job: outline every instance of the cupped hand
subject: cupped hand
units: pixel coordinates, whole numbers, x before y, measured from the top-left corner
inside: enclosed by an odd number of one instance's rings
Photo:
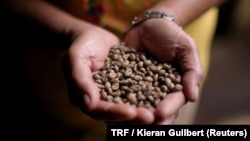
[[[155,123],[158,124],[169,124],[173,122],[177,115],[180,108],[188,101],[195,102],[197,99],[199,92],[199,87],[202,81],[202,69],[197,47],[193,39],[186,33],[176,24],[168,20],[159,18],[160,19],[150,19],[145,21],[134,27],[129,31],[127,33],[124,39],[126,43],[129,47],[133,47],[139,50],[143,50],[148,52],[152,54],[162,61],[169,62],[177,62],[181,68],[182,78],[183,91],[169,94],[157,107],[154,113],[156,118]]]
[[[82,32],[78,32],[75,36],[72,44],[65,56],[63,63],[63,71],[65,75],[69,94],[70,101],[74,104],[78,106],[82,111],[91,117],[98,120],[103,120],[110,123],[146,123],[151,123],[155,120],[152,112],[143,108],[135,108],[125,104],[116,104],[100,100],[100,95],[99,90],[97,86],[92,77],[93,73],[97,71],[103,67],[106,58],[111,47],[119,44],[119,40],[116,36],[109,32],[101,28],[94,26],[90,26],[89,28],[85,28]]]

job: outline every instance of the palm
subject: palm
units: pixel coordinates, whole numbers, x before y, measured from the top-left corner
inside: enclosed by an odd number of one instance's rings
[[[86,33],[78,37],[70,49],[70,51],[73,53],[69,55],[74,58],[77,59],[81,59],[78,61],[83,61],[83,62],[88,64],[88,67],[90,67],[91,71],[96,71],[102,67],[107,56],[110,48],[111,47],[118,44],[118,38],[112,34],[108,33],[109,32],[100,33],[92,31],[88,32],[90,33]]]
[[[95,33],[93,29],[90,31],[84,31],[84,34],[83,34],[77,38],[70,48],[67,55],[69,63],[68,63],[70,70],[65,71],[69,88],[69,94],[71,101],[82,109],[86,113],[92,117],[97,119],[114,122],[122,122],[126,121],[131,122],[137,122],[148,123],[153,121],[153,116],[151,112],[142,108],[136,109],[128,105],[122,104],[117,104],[106,102],[100,100],[99,91],[97,87],[92,78],[92,74],[102,68],[105,60],[108,54],[110,47],[118,44],[119,40],[112,34],[99,28]],[[85,99],[87,95],[91,102]]]
[[[185,104],[185,98],[191,101],[195,101],[194,92],[195,94],[195,87],[200,84],[201,80],[201,66],[198,54],[198,51],[194,42],[191,37],[190,37],[179,27],[175,23],[168,21],[164,19],[156,19],[152,20],[148,20],[144,22],[140,25],[132,29],[125,37],[125,41],[129,46],[134,47],[140,50],[148,51],[163,61],[169,62],[176,61],[180,64],[181,70],[183,74],[183,79],[182,83],[184,87],[183,93],[179,92],[174,95],[170,95],[165,98],[163,102],[161,102],[155,113],[156,119],[156,123],[162,124],[163,123],[171,123],[178,112],[179,108]]]
[[[132,30],[125,39],[126,43],[130,46],[136,47],[138,49],[147,51],[158,57],[158,59],[160,59],[164,61],[171,61],[176,58],[176,50],[178,46],[177,37],[183,32],[180,27],[174,24],[176,23],[167,22],[163,19],[156,19],[153,21],[147,21],[141,26],[136,27],[135,30]],[[165,27],[163,28],[158,28],[160,27]]]

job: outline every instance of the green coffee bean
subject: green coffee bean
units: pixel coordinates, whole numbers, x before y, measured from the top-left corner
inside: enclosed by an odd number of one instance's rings
[[[136,50],[129,48],[123,44],[111,48],[107,58],[105,60],[103,68],[93,75],[93,78],[97,85],[100,90],[100,98],[108,102],[129,104],[135,107],[144,107],[149,108],[156,107],[169,93],[177,91],[181,91],[183,88],[181,84],[181,75],[174,66],[169,63],[159,61],[151,55],[145,52],[137,52]]]

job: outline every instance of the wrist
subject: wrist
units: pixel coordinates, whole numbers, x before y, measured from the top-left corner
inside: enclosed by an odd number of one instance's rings
[[[143,23],[144,22],[148,21],[146,20],[155,19],[164,19],[168,21],[172,22],[179,26],[177,19],[171,14],[169,13],[158,11],[147,11],[138,16],[134,17],[134,18],[131,22],[131,24],[127,29],[124,34],[124,37],[128,31],[138,25]]]
[[[75,38],[81,34],[89,29],[93,29],[97,27],[96,26],[92,24],[87,22],[80,19],[74,18],[74,19],[70,21],[72,22],[66,25],[69,25],[65,28],[64,32],[67,36],[68,35],[74,39]]]
[[[166,13],[167,13],[173,16],[178,23],[179,26],[183,26],[181,17],[180,17],[178,13],[179,13],[179,9],[178,11],[179,8],[176,8],[174,0],[173,1],[173,2],[170,0],[162,0],[160,1],[150,8],[147,10],[152,11],[160,11]]]

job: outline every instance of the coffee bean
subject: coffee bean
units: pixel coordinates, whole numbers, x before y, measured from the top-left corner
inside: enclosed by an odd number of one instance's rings
[[[144,107],[149,108],[156,107],[169,93],[177,91],[181,91],[183,88],[181,84],[181,75],[173,65],[165,62],[161,62],[155,58],[151,54],[144,52],[139,52],[124,45],[126,44],[120,44],[122,45],[112,47],[109,52],[108,56],[105,60],[103,68],[101,69],[97,73],[93,74],[93,78],[97,85],[100,90],[100,98],[103,100],[108,102],[129,104],[135,107]]]

